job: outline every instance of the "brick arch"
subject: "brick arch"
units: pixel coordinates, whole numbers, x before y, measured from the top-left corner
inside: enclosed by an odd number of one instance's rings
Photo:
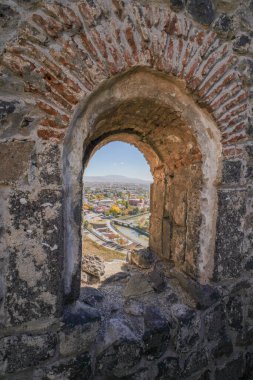
[[[45,2],[43,6],[32,14],[20,28],[17,40],[7,45],[3,57],[3,64],[23,78],[26,96],[37,105],[43,114],[37,132],[42,139],[63,140],[74,110],[79,101],[90,94],[104,81],[109,78],[136,66],[146,66],[184,80],[188,89],[200,105],[206,107],[213,117],[221,131],[223,144],[228,150],[230,145],[245,138],[246,132],[248,105],[248,95],[243,87],[239,74],[236,69],[236,58],[232,53],[229,44],[221,42],[214,32],[202,29],[184,16],[172,12],[166,5],[158,4],[139,5],[133,2],[114,0],[103,2],[95,1],[80,1],[59,5],[55,2]],[[34,74],[28,76],[28,72]]]
[[[217,195],[216,186],[219,180],[221,161],[221,135],[215,124],[208,114],[197,105],[180,82],[152,70],[139,68],[128,71],[109,80],[81,102],[76,110],[64,142],[63,161],[65,204],[65,292],[72,298],[78,293],[79,285],[81,246],[80,217],[82,186],[83,159],[102,144],[111,139],[122,139],[131,142],[145,154],[153,171],[154,183],[155,206],[152,212],[152,218],[156,218],[153,224],[157,231],[152,231],[152,222],[150,245],[153,251],[163,258],[171,260],[176,267],[203,283],[209,282],[213,274],[215,233],[217,209]],[[182,204],[187,196],[189,213],[182,223],[177,218],[177,209],[172,206],[176,191],[182,195]],[[180,239],[180,233],[183,246],[180,254],[169,247],[170,235],[177,246],[176,239]],[[169,231],[171,224],[176,234]],[[168,242],[164,237],[168,237]]]

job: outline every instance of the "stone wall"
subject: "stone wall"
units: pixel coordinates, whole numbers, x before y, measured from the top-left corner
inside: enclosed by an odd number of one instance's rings
[[[253,368],[253,307],[252,303],[253,237],[252,233],[253,217],[253,121],[252,117],[253,59],[252,31],[253,1],[221,0],[108,1],[44,1],[2,0],[0,6],[0,249],[0,377],[8,379],[197,379],[251,379]],[[136,298],[138,312],[135,316],[112,306],[106,327],[97,307],[79,299],[81,262],[80,227],[80,186],[84,160],[89,151],[113,139],[120,139],[134,144],[145,154],[156,179],[153,194],[153,217],[151,245],[174,268],[168,275],[169,285],[164,297],[154,292],[154,300],[142,307]],[[185,150],[189,140],[193,149]],[[181,139],[181,145],[175,145],[176,139]],[[161,192],[163,201],[158,202]]]

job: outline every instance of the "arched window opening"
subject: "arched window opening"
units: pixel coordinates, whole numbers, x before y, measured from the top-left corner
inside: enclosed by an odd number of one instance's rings
[[[221,151],[220,136],[214,123],[205,110],[201,109],[186,92],[182,84],[153,72],[141,68],[107,82],[84,103],[80,103],[65,141],[64,158],[65,229],[64,240],[65,255],[64,280],[66,298],[68,302],[78,298],[80,290],[82,247],[81,231],[82,187],[83,172],[93,154],[103,146],[114,141],[120,141],[134,145],[143,154],[149,165],[153,178],[150,194],[150,204],[151,214],[149,232],[149,245],[151,253],[168,267],[174,267],[176,271],[182,272],[203,284],[209,282],[213,274],[217,200],[217,184],[219,180]]]
[[[142,153],[135,147],[128,143],[116,141],[108,143],[99,149],[94,149],[91,157],[85,165],[83,180],[82,223],[82,263],[81,286],[92,285],[97,286],[103,282],[120,273],[119,278],[124,276],[124,272],[129,271],[129,264],[134,258],[134,252],[142,252],[148,255],[149,247],[150,203],[150,187],[153,181],[149,166]],[[136,262],[140,266],[146,265]]]

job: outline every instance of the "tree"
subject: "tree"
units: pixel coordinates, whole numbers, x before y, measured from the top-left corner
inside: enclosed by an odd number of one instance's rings
[[[134,207],[132,211],[132,214],[135,215],[139,213],[139,208],[138,207]]]
[[[110,208],[110,214],[111,214],[115,216],[119,214],[120,214],[121,211],[119,207],[115,204]]]

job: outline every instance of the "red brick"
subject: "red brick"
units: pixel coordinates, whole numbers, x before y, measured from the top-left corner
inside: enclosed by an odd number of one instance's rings
[[[64,138],[65,134],[65,133],[60,131],[49,129],[44,128],[40,127],[37,132],[38,137],[42,138],[44,140],[53,140],[57,142],[59,142]]]

